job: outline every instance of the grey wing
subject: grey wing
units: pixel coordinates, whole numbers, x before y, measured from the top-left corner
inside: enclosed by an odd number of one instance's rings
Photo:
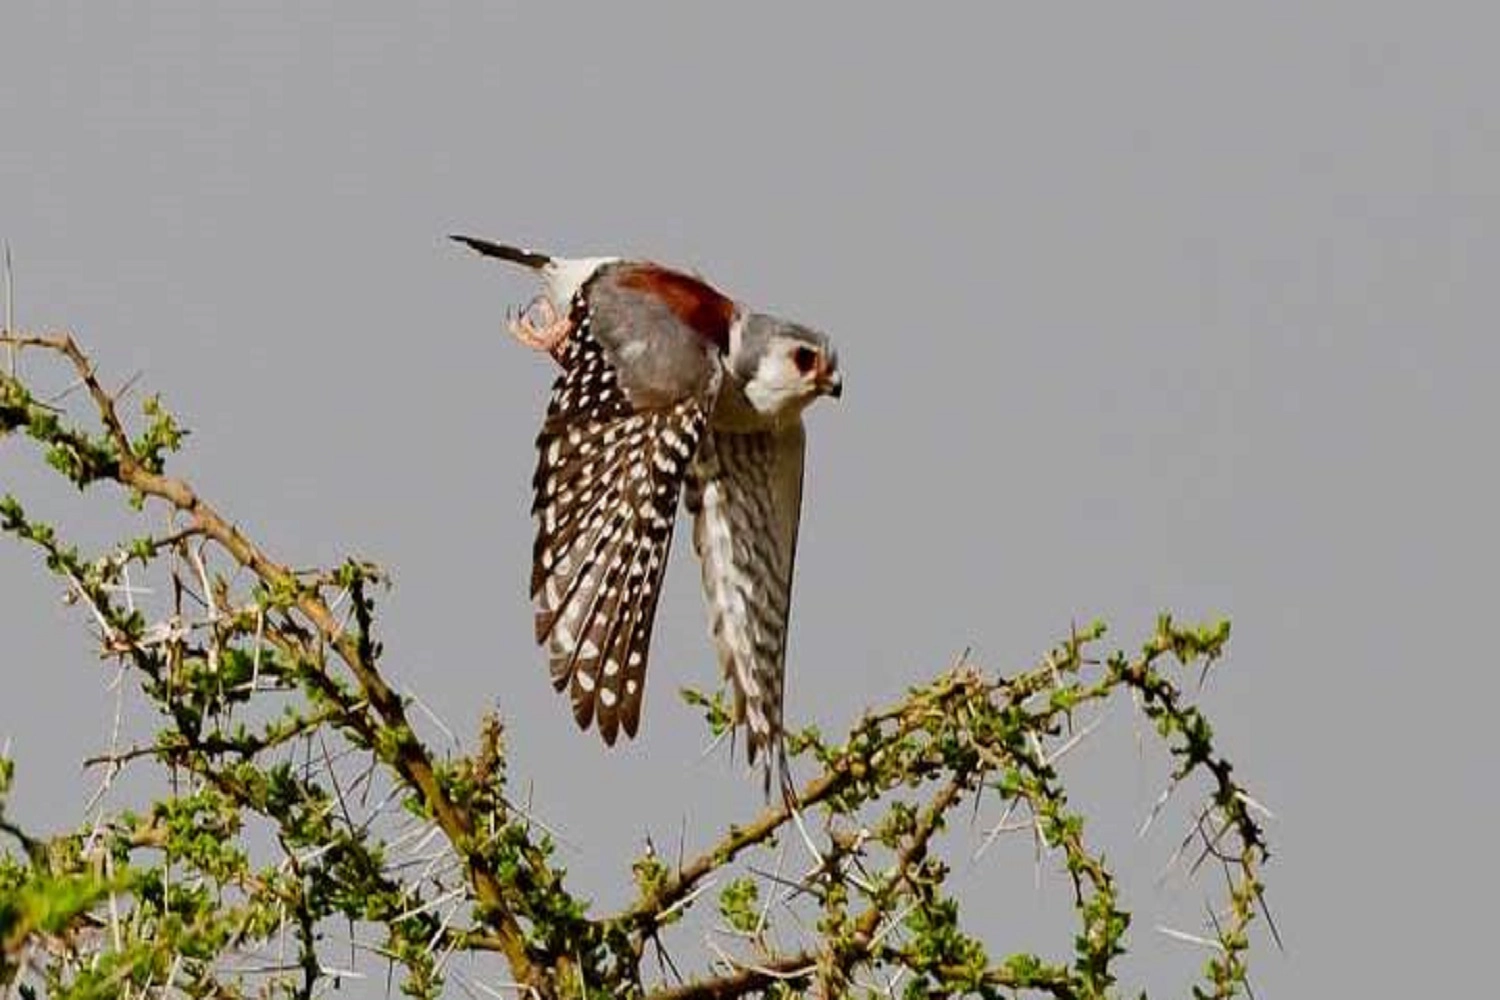
[[[685,502],[695,517],[694,542],[700,561],[712,632],[722,669],[735,690],[735,722],[745,725],[750,762],[763,751],[768,782],[773,748],[784,777],[783,720],[784,667],[803,478],[805,434],[800,422],[782,429],[749,433],[708,432],[704,436],[690,474]]]

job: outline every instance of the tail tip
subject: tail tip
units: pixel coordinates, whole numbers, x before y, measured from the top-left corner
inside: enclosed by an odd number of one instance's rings
[[[485,239],[459,234],[450,234],[449,239],[468,247],[479,254],[501,259],[533,269],[540,269],[551,263],[552,258],[548,255],[493,242]]]

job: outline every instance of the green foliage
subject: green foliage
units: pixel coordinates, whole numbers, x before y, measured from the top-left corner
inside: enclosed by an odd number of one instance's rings
[[[1254,806],[1182,681],[1222,659],[1229,624],[1181,625],[1164,614],[1137,655],[1101,650],[1103,624],[1072,632],[1031,669],[1005,678],[964,662],[864,718],[839,740],[810,727],[788,737],[788,752],[813,779],[690,857],[668,862],[651,848],[629,866],[637,896],[621,911],[606,914],[570,890],[550,833],[512,799],[502,722],[487,716],[466,753],[437,754],[382,674],[375,593],[389,584],[377,566],[351,559],[326,571],[296,571],[273,559],[166,466],[187,433],[154,396],[141,406],[142,430],[129,432],[83,354],[70,339],[14,338],[32,356],[56,359],[87,389],[87,415],[56,410],[24,383],[0,374],[0,432],[24,431],[49,466],[80,488],[112,482],[166,534],[143,533],[88,554],[9,494],[0,499],[0,530],[36,553],[87,617],[105,659],[156,713],[154,733],[91,762],[109,794],[81,829],[40,837],[22,831],[4,814],[14,766],[0,757],[0,985],[60,997],[132,997],[160,991],[196,997],[311,996],[357,971],[389,975],[407,996],[438,997],[459,977],[453,955],[492,953],[531,996],[697,998],[895,993],[872,984],[899,980],[902,997],[1116,996],[1118,960],[1130,943],[1131,915],[1056,767],[1085,731],[1074,723],[1119,698],[1135,702],[1171,755],[1171,788],[1193,782],[1208,792],[1194,813],[1194,838],[1223,871],[1225,889],[1204,936],[1215,947],[1195,996],[1225,998],[1246,992],[1251,923],[1264,912],[1261,871],[1268,854]],[[1071,882],[1077,930],[1054,954],[1012,953],[966,926],[940,845],[964,802],[998,811],[993,838],[1013,814]],[[721,949],[686,973],[675,963],[671,938],[714,887]],[[163,793],[133,810],[113,805],[112,783],[124,768],[151,771]],[[732,708],[720,694],[685,693],[716,737],[733,725]],[[784,866],[797,852],[815,859],[809,867]]]
[[[751,876],[743,876],[729,882],[721,891],[719,897],[719,912],[731,928],[737,931],[748,934],[756,933],[760,930],[759,899],[759,883]]]

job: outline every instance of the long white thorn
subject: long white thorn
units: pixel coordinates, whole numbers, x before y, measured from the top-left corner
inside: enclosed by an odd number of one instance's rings
[[[13,336],[15,332],[14,317],[14,288],[12,252],[8,241],[4,245],[5,267],[5,286],[4,290],[5,306],[5,326],[4,333],[8,336]],[[7,374],[13,380],[16,376],[16,349],[14,344],[7,343]]]
[[[1197,945],[1214,950],[1222,952],[1224,948],[1223,944],[1219,941],[1160,925],[1154,927],[1159,933],[1177,940]]]

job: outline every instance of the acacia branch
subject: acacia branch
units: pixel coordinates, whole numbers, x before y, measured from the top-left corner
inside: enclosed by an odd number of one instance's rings
[[[133,956],[162,967],[106,968],[129,955],[113,917],[114,949],[69,943],[64,967],[81,976],[103,956],[106,983],[142,989],[173,979],[184,955],[156,939],[183,926],[192,891],[233,887],[256,897],[240,909],[225,900],[193,910],[200,922],[182,938],[204,953],[191,993],[215,996],[226,926],[241,920],[230,941],[266,942],[280,905],[302,940],[290,987],[305,994],[338,970],[323,969],[316,944],[330,915],[382,924],[391,935],[387,957],[405,966],[412,995],[436,997],[448,954],[457,949],[502,954],[529,995],[549,998],[584,991],[662,1000],[725,1000],[759,992],[811,989],[838,996],[864,973],[899,970],[917,975],[907,988],[945,994],[1037,992],[1063,998],[1106,996],[1129,922],[1103,858],[1085,848],[1082,814],[1071,810],[1054,764],[1093,728],[1068,737],[1078,708],[1131,691],[1174,756],[1172,788],[1201,768],[1214,786],[1189,838],[1222,863],[1229,881],[1226,915],[1211,911],[1220,955],[1209,962],[1210,997],[1232,997],[1246,984],[1246,929],[1263,902],[1258,873],[1267,853],[1249,798],[1214,745],[1207,721],[1160,668],[1166,661],[1213,663],[1227,636],[1227,625],[1182,629],[1165,617],[1139,657],[1088,658],[1104,627],[1073,631],[1039,666],[1006,679],[963,664],[861,720],[839,745],[826,745],[813,729],[794,737],[791,751],[816,761],[818,775],[673,870],[653,854],[636,863],[639,899],[612,916],[597,918],[564,888],[548,837],[532,836],[530,818],[509,800],[498,720],[487,718],[476,755],[440,761],[415,737],[402,698],[382,677],[367,586],[379,570],[351,562],[336,571],[298,571],[270,556],[189,483],[163,470],[182,433],[152,397],[144,405],[151,424],[133,441],[118,405],[70,335],[0,337],[0,343],[50,352],[69,366],[104,430],[84,429],[0,373],[0,434],[20,428],[45,445],[47,462],[79,486],[105,480],[172,508],[174,530],[87,560],[9,497],[0,498],[0,528],[41,548],[48,565],[91,610],[107,655],[138,666],[144,692],[171,720],[154,745],[112,749],[94,760],[116,771],[125,761],[150,756],[173,770],[173,796],[155,804],[148,826],[97,819],[88,858],[160,852],[161,862],[135,871],[130,892],[143,945]],[[1066,962],[1020,953],[997,965],[960,924],[946,868],[930,849],[953,809],[979,787],[997,792],[1005,810],[986,842],[1004,830],[1012,807],[1029,808],[1038,839],[1064,856],[1082,929]],[[644,990],[640,966],[647,946],[705,895],[714,877],[738,865],[751,874],[724,882],[717,901],[730,931],[756,943],[756,959],[720,958],[709,975],[671,987]],[[816,810],[830,842],[798,882],[762,872],[745,860]],[[172,570],[175,610],[149,629],[133,604],[128,568],[169,551],[187,557],[198,575]],[[236,845],[241,814],[257,813],[275,823],[293,871],[249,870]],[[757,878],[792,889],[779,900],[800,924],[800,910],[820,905],[815,936],[782,953],[770,947],[773,895],[760,905]],[[262,692],[262,649],[273,688],[295,700],[282,718],[257,730],[232,724],[231,710]],[[258,582],[251,602],[235,601],[232,580],[211,580],[196,537],[211,543]],[[366,822],[357,824],[349,803],[382,763],[397,779]],[[419,815],[394,839],[371,833],[369,824],[397,795]],[[306,738],[310,756],[301,769],[265,761],[268,751]],[[66,856],[55,841],[24,841],[43,881],[46,859]],[[358,751],[365,770],[351,782],[341,782],[335,762]],[[323,727],[336,728],[349,745],[334,756],[322,741]],[[207,621],[182,605],[200,586]],[[472,906],[472,928],[450,925],[459,906]],[[105,893],[114,914],[116,885],[93,880],[89,891]],[[323,745],[323,780],[314,776],[313,740]],[[82,912],[97,925],[97,896],[83,896]],[[0,986],[15,956],[9,949],[0,958]],[[0,815],[0,834],[24,837]],[[176,789],[178,769],[187,774],[188,793]]]
[[[702,879],[732,861],[748,849],[766,842],[793,818],[793,808],[804,810],[827,799],[849,781],[850,774],[847,766],[836,766],[810,782],[796,797],[795,803],[784,802],[767,808],[760,816],[745,826],[735,826],[715,845],[682,864],[650,893],[625,911],[604,922],[648,927],[690,895]]]
[[[0,339],[3,343],[52,351],[65,357],[88,390],[107,435],[117,452],[115,466],[96,470],[101,477],[166,502],[190,519],[192,527],[217,543],[239,564],[260,579],[273,592],[291,592],[298,609],[343,661],[386,726],[404,737],[395,741],[391,765],[418,792],[455,850],[469,862],[469,877],[485,916],[493,925],[514,974],[533,988],[545,986],[545,978],[528,951],[524,932],[508,904],[503,887],[485,860],[471,851],[475,826],[472,815],[451,800],[438,780],[426,748],[414,737],[401,700],[378,672],[367,641],[340,628],[338,619],[318,593],[303,585],[287,566],[271,558],[183,479],[153,471],[140,462],[119,417],[114,398],[98,381],[91,363],[71,335],[64,333],[46,336],[8,335]]]
[[[870,777],[870,746],[857,749],[851,745],[825,766],[824,772],[812,780],[790,801],[784,800],[767,808],[750,824],[733,827],[714,845],[682,864],[632,906],[606,921],[646,928],[679,905],[706,876],[728,864],[750,848],[765,843],[794,818],[794,810],[804,812],[847,790],[853,782]],[[955,698],[970,694],[985,684],[973,671],[958,669],[938,679],[918,698],[908,698],[887,709],[868,713],[859,725],[858,733],[879,734],[883,723],[895,722],[894,731],[881,737],[882,742],[897,742],[918,728],[930,712],[939,711]]]

